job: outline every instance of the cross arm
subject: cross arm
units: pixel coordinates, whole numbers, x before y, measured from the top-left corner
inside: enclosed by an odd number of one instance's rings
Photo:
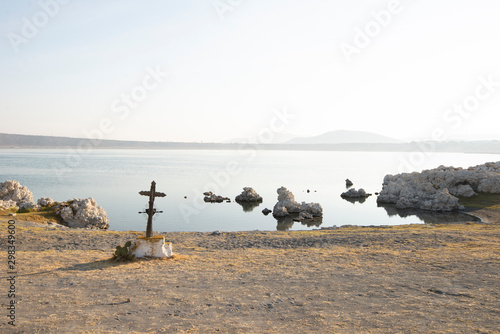
[[[145,196],[150,196],[151,194],[151,192],[149,191],[140,191],[139,194]],[[165,193],[159,192],[155,192],[154,195],[156,197],[165,197],[166,195]]]

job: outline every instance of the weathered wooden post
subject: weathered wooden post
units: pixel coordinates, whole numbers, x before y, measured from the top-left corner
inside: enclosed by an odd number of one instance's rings
[[[164,211],[156,211],[156,209],[154,209],[154,201],[156,197],[165,197],[166,193],[156,192],[156,185],[155,181],[152,181],[150,191],[140,191],[139,194],[145,196],[149,196],[149,208],[145,210],[148,216],[146,232],[146,237],[148,238],[152,237],[153,230],[152,227],[152,223],[153,217],[155,213],[161,213]],[[139,212],[142,213],[144,212]]]
[[[147,213],[148,217],[146,231],[146,236],[139,236],[132,248],[132,252],[137,258],[146,257],[155,257],[159,258],[164,257],[172,257],[172,243],[165,244],[165,236],[153,236],[153,230],[152,223],[154,214],[164,212],[162,211],[157,211],[154,207],[154,201],[156,197],[165,197],[166,193],[156,192],[156,185],[155,181],[152,181],[150,191],[140,191],[138,194],[149,197],[149,205],[145,212],[138,212],[141,213]]]

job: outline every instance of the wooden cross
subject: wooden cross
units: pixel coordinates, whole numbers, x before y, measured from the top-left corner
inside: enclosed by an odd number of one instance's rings
[[[146,237],[148,238],[152,237],[152,231],[153,233],[152,225],[153,215],[156,213],[162,213],[162,211],[156,211],[156,209],[154,209],[154,199],[157,197],[165,197],[166,193],[156,192],[156,185],[155,181],[152,181],[150,191],[140,191],[139,194],[145,196],[149,196],[149,208],[144,212],[148,214],[147,228],[146,231]],[[138,212],[141,213],[145,213],[143,212]]]

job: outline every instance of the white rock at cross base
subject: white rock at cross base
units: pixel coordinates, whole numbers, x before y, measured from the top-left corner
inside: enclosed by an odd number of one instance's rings
[[[149,238],[145,237],[138,237],[134,244],[132,245],[131,252],[138,258],[150,257],[153,258],[168,258],[173,256],[172,243],[165,243],[165,236],[154,236]]]

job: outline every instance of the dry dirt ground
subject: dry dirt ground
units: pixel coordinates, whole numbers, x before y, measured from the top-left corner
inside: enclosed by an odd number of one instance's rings
[[[487,224],[414,225],[385,228],[346,227],[341,229],[300,232],[248,232],[213,235],[209,233],[168,233],[165,238],[173,243],[175,255],[172,259],[141,260],[131,263],[110,262],[115,247],[135,238],[142,233],[126,232],[75,230],[30,222],[15,221],[15,298],[7,298],[10,287],[7,264],[8,218],[0,216],[1,284],[0,332],[5,333],[175,333],[500,333],[500,221],[497,213],[491,211]],[[7,305],[12,300],[16,300],[15,327],[9,325]]]

